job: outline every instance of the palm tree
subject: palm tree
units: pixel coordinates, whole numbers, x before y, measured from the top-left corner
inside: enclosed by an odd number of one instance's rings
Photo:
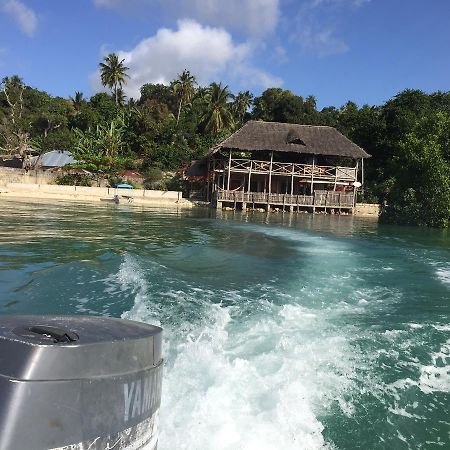
[[[77,112],[81,110],[82,107],[86,101],[85,101],[83,93],[79,91],[76,91],[74,97],[69,97],[69,98],[72,103],[74,108]]]
[[[233,127],[234,123],[233,116],[230,109],[230,105],[228,101],[232,96],[227,86],[223,86],[222,83],[212,83],[208,89],[208,103],[207,108],[201,120],[201,125],[205,131],[216,135],[220,130]]]
[[[248,91],[240,92],[235,96],[232,105],[232,110],[235,116],[238,120],[238,122],[242,122],[245,115],[251,106],[253,102],[253,95]]]
[[[119,87],[116,92],[116,104],[118,104],[120,106],[124,106],[126,102],[126,96],[122,88],[123,87]]]
[[[99,64],[101,79],[103,86],[108,87],[112,90],[116,101],[117,105],[119,101],[119,93],[118,89],[121,89],[124,84],[126,84],[126,78],[130,77],[125,72],[130,69],[124,65],[124,59],[120,60],[117,54],[112,53],[104,58],[104,61]]]
[[[172,84],[173,91],[177,97],[178,101],[177,125],[178,125],[182,107],[182,105],[190,102],[193,97],[195,93],[195,89],[196,81],[195,77],[191,74],[189,70],[185,69]]]

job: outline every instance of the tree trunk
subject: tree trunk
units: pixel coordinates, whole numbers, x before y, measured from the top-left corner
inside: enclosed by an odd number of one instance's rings
[[[180,98],[179,107],[178,109],[177,120],[176,124],[178,125],[181,112],[182,102],[182,98]]]

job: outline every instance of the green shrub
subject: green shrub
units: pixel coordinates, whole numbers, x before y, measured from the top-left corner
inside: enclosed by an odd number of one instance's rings
[[[111,176],[107,176],[107,180],[110,188],[111,187],[113,188],[115,187],[119,184],[123,183],[123,179],[119,177],[110,175]]]
[[[92,184],[92,177],[88,174],[63,174],[65,175],[60,175],[56,180],[56,184],[61,185],[65,185],[86,186],[90,187]]]
[[[165,190],[172,191],[182,191],[183,189],[183,179],[181,175],[178,174],[173,177],[165,181]]]
[[[163,180],[164,178],[164,174],[163,172],[160,168],[156,167],[152,167],[147,170],[145,174],[144,185],[145,189],[151,189],[160,188]]]

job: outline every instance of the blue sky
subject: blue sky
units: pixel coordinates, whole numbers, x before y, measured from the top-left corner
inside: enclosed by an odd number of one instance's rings
[[[73,0],[0,0],[0,77],[18,73],[26,83],[55,95],[68,96],[79,90],[90,96],[100,88],[97,71],[98,63],[107,52],[118,52],[130,68],[131,77],[127,87],[128,95],[137,97],[140,85],[146,82],[168,82],[185,68],[191,69],[202,85],[215,80],[225,81],[234,91],[249,90],[259,95],[266,87],[279,86],[304,96],[315,95],[319,106],[339,106],[349,100],[359,103],[380,104],[405,88],[417,88],[428,92],[450,89],[450,0]]]

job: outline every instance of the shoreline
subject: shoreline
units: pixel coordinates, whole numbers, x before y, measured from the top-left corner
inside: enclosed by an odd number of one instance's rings
[[[152,207],[192,209],[195,205],[191,201],[181,198],[181,193],[176,192],[148,191],[150,194],[145,197],[145,191],[135,190],[115,192],[118,190],[111,188],[94,188],[75,186],[31,185],[12,186],[14,183],[10,183],[5,186],[0,186],[0,200],[11,201],[29,201],[36,202],[48,200],[55,200],[61,202],[100,204],[115,204],[113,200],[114,195],[119,195],[119,204],[123,205]],[[157,192],[158,197],[150,195]]]
[[[177,191],[165,191],[143,190],[136,189],[130,190],[123,190],[115,188],[106,188],[75,186],[68,186],[37,184],[8,183],[4,185],[0,185],[0,200],[19,201],[30,201],[37,202],[46,200],[64,202],[97,204],[115,204],[114,200],[114,196],[119,196],[119,204],[124,205],[161,208],[187,209],[207,207],[202,203],[182,198],[182,193]],[[381,207],[377,204],[369,204],[357,203],[354,212],[353,217],[358,217],[373,218],[378,220]]]

